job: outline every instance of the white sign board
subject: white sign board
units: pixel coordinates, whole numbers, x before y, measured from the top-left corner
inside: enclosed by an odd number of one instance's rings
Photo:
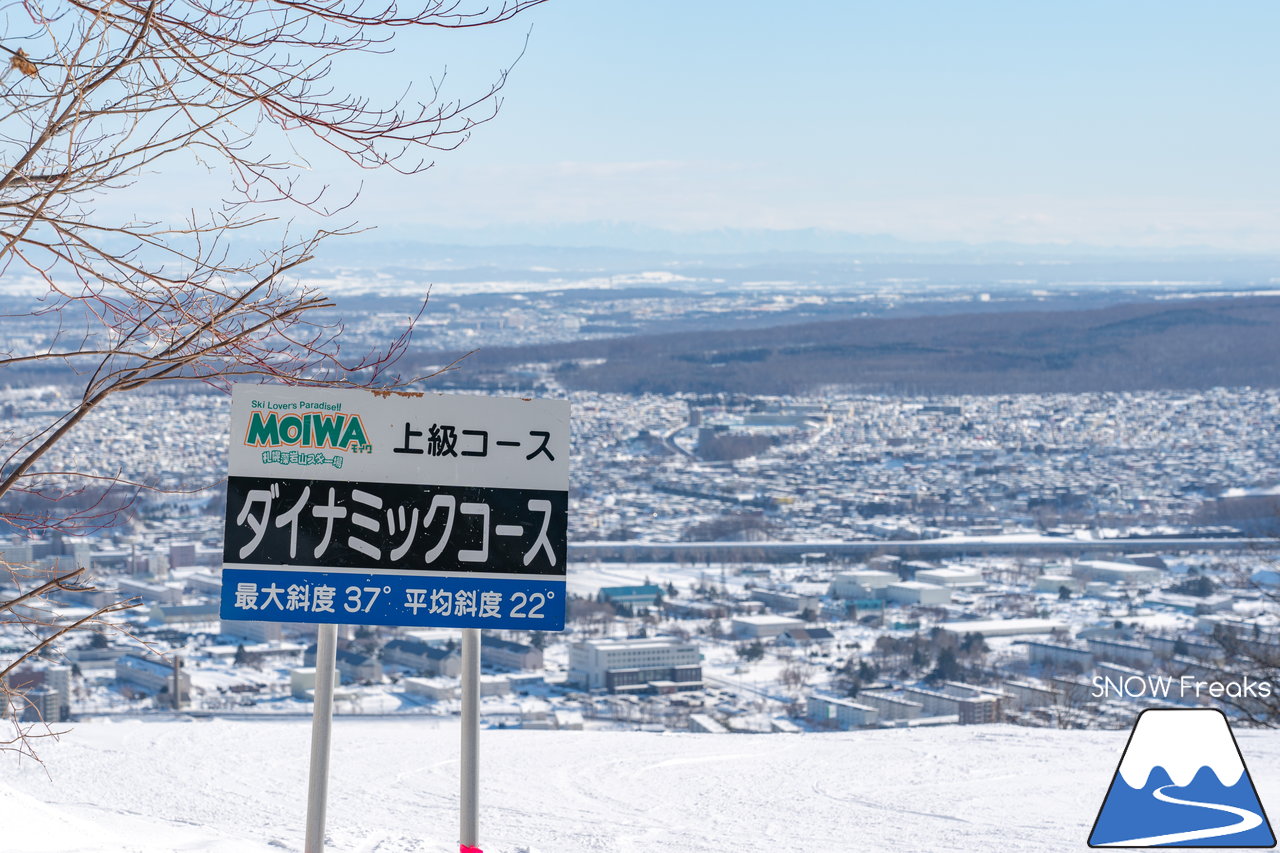
[[[560,401],[239,385],[233,389],[221,616],[225,619],[541,630],[561,630],[564,620],[567,527],[569,403]]]

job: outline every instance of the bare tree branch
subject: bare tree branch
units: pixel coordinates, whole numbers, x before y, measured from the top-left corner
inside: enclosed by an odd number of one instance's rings
[[[395,372],[422,311],[380,347],[352,354],[342,351],[343,325],[331,300],[300,277],[322,241],[358,232],[351,223],[298,232],[293,216],[325,221],[347,209],[353,199],[325,200],[325,188],[306,185],[307,156],[336,155],[358,169],[389,168],[408,175],[430,168],[434,152],[454,149],[496,114],[509,67],[468,97],[448,97],[438,82],[388,98],[340,88],[336,65],[390,50],[401,31],[465,29],[502,23],[545,0],[502,0],[497,7],[460,0],[428,0],[403,7],[389,0],[0,0],[0,161],[0,274],[42,286],[25,316],[54,326],[52,334],[0,342],[0,370],[57,370],[58,381],[76,388],[69,405],[32,426],[12,430],[0,443],[0,526],[26,533],[100,528],[128,507],[139,489],[156,487],[141,477],[45,462],[48,457],[114,396],[165,383],[199,382],[224,390],[234,381],[270,381],[299,385],[396,388],[427,379]],[[73,632],[104,626],[134,602],[116,602],[69,621],[43,606],[53,594],[81,589],[81,568],[29,587],[28,573],[10,572],[20,591],[0,605],[0,618],[32,630],[30,647],[11,661],[0,661],[0,677],[50,650]],[[182,162],[197,162],[226,180],[221,193],[193,205],[183,221],[103,212],[103,201],[132,189],[141,178]]]

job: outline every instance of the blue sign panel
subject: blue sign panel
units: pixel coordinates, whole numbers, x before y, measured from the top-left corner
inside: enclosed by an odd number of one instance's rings
[[[565,608],[565,582],[561,579],[534,580],[505,578],[447,577],[425,574],[377,574],[267,568],[244,569],[228,566],[223,569],[221,616],[227,619],[286,622],[562,631]]]

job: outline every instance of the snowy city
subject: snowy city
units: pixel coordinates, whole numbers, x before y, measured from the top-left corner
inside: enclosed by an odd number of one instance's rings
[[[1280,417],[1280,392],[1216,388],[1210,391],[901,398],[833,394],[810,398],[625,395],[561,391],[572,411],[567,627],[563,633],[500,632],[485,637],[483,718],[487,727],[737,732],[789,732],[1002,721],[1040,727],[1124,727],[1137,709],[1171,700],[1197,706],[1221,698],[1193,685],[1239,682],[1230,639],[1242,636],[1265,651],[1280,644],[1274,592],[1280,582],[1273,542],[1280,496],[1280,436],[1266,426]],[[120,631],[72,637],[58,655],[12,673],[46,721],[145,714],[306,715],[314,682],[315,625],[219,620],[228,399],[194,389],[134,396],[108,405],[56,450],[54,469],[78,463],[104,478],[123,471],[158,488],[133,494],[118,524],[82,537],[11,538],[1,546],[5,561],[43,571],[88,566],[96,591],[62,596],[64,620],[122,598],[135,601]],[[458,651],[455,631],[359,626],[340,636],[338,714],[450,716],[458,713]],[[68,405],[57,385],[3,391],[4,429],[15,431]],[[1275,707],[1251,692],[1223,700],[1240,715]],[[1174,679],[1172,696],[1131,688],[1150,675]]]

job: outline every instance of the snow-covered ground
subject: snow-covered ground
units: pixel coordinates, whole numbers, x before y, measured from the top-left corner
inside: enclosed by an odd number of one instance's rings
[[[1127,732],[1068,732],[996,726],[942,728],[803,735],[722,735],[486,730],[481,735],[481,847],[488,853],[605,851],[611,853],[798,851],[1082,851],[1127,738]],[[44,766],[0,755],[0,849],[24,853],[173,853],[258,853],[302,850],[309,729],[307,721],[96,722],[79,724],[59,742],[40,745]],[[455,721],[340,719],[335,724],[328,821],[329,851],[452,853],[457,850],[458,727]],[[1280,731],[1236,732],[1264,808],[1280,814]]]

